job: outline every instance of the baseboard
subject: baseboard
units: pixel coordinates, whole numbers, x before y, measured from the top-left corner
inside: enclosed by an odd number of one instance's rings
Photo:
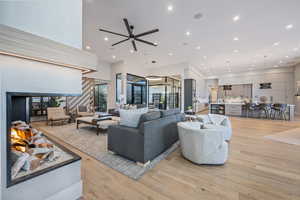
[[[82,195],[82,181],[80,181],[76,183],[65,189],[46,199],[47,200],[73,200],[80,199],[80,198]]]

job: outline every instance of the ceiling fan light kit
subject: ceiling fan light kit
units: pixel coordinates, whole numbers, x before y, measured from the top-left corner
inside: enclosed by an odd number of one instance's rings
[[[152,42],[147,41],[140,38],[141,37],[158,32],[159,30],[160,29],[155,29],[138,34],[134,34],[133,32],[134,26],[129,24],[128,20],[125,17],[123,20],[125,24],[128,34],[128,35],[123,34],[114,32],[107,30],[103,29],[100,29],[98,30],[104,32],[109,33],[115,35],[116,35],[126,38],[116,43],[112,44],[112,46],[116,46],[116,45],[120,44],[129,40],[131,40],[132,45],[134,50],[137,51],[136,41],[150,45],[155,46],[157,46],[157,44]]]

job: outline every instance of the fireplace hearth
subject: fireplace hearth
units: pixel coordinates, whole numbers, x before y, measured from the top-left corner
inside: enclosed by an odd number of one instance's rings
[[[30,117],[29,98],[35,96],[68,96],[65,94],[47,94],[25,93],[8,93],[7,94],[7,187],[10,187],[14,185],[25,181],[46,173],[72,163],[80,160],[80,157],[64,147],[49,138],[42,132],[30,125]]]

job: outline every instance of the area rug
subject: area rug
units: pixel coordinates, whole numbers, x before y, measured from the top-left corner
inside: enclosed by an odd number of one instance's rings
[[[297,129],[292,129],[287,131],[281,132],[277,134],[265,136],[265,138],[271,139],[272,140],[289,144],[298,145],[300,145],[300,128],[295,128]]]
[[[171,147],[163,153],[150,162],[150,164],[145,167],[139,166],[134,162],[124,158],[117,155],[112,154],[107,151],[107,135],[102,133],[97,137],[95,128],[88,126],[82,126],[77,130],[75,124],[70,124],[62,126],[52,126],[54,127],[39,124],[33,125],[40,130],[45,133],[53,136],[71,145],[75,148],[91,156],[97,160],[101,162],[107,166],[118,171],[123,174],[135,180],[140,179],[146,172],[155,167],[160,161],[164,159],[171,153],[177,149],[180,143],[176,143]]]

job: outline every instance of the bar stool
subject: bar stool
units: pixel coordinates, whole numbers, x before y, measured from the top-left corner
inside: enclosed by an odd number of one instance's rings
[[[272,105],[268,104],[262,103],[264,104],[259,104],[259,115],[260,119],[261,117],[262,112],[268,120],[269,119],[271,118],[270,114],[271,116],[271,106]]]
[[[276,115],[278,118],[278,119],[287,120],[285,113],[286,113],[287,104],[280,104],[276,103],[278,104],[273,104],[271,112],[272,117],[273,115],[272,119],[276,119]]]
[[[251,117],[254,117],[255,114],[258,114],[259,110],[259,107],[254,103],[247,103],[246,106],[246,116],[249,117],[249,113]]]

